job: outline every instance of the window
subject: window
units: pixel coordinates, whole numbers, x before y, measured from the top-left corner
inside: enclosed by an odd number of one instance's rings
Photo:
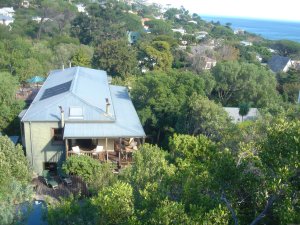
[[[53,144],[62,144],[63,142],[63,129],[61,128],[52,128],[52,140]]]

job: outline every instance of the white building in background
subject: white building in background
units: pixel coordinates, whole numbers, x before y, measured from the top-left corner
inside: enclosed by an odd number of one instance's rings
[[[233,123],[238,123],[244,121],[254,120],[258,118],[259,116],[259,112],[257,108],[250,108],[248,114],[242,117],[239,113],[239,108],[237,107],[223,107],[223,108],[228,114],[228,115],[231,119]]]
[[[182,28],[178,28],[180,29],[172,29],[173,32],[178,32],[182,34],[183,35],[187,32]]]
[[[3,15],[0,14],[0,24],[7,26],[14,22],[14,19],[11,17]]]
[[[14,7],[2,7],[4,8],[0,8],[0,15],[5,15],[3,16],[12,17],[10,18],[14,17],[15,13],[14,9],[12,8]]]

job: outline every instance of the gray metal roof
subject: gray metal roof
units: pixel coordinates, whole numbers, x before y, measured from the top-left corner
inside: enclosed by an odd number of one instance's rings
[[[125,87],[110,85],[110,88],[112,100],[112,104],[114,108],[116,119],[114,122],[108,123],[110,122],[80,123],[75,123],[69,122],[65,124],[64,134],[64,138],[90,138],[113,137],[142,137],[146,136],[135,109],[128,94],[127,90]]]
[[[1,14],[0,15],[0,20],[8,21],[12,21],[15,20],[11,17]]]
[[[228,114],[228,115],[234,123],[242,122],[242,117],[239,113],[239,108],[235,107],[223,107],[223,108]],[[257,108],[250,108],[248,114],[245,116],[243,118],[244,121],[249,120],[255,120],[259,116],[259,112]]]
[[[64,110],[65,123],[64,138],[82,138],[105,137],[144,137],[145,135],[143,128],[127,91],[126,87],[116,86],[108,84],[107,75],[105,71],[91,69],[80,67],[75,67],[62,70],[56,70],[51,72],[30,106],[26,111],[22,111],[19,116],[23,122],[29,121],[36,122],[57,122],[61,120],[60,105]],[[110,104],[109,114],[106,113],[106,97]]]
[[[73,67],[63,70],[56,70],[51,72],[25,114],[22,118],[22,121],[60,121],[60,111],[58,107],[61,105],[65,112],[65,121],[72,120],[69,116],[70,107],[83,107],[84,115],[83,121],[115,121],[115,112],[111,106],[110,115],[105,114],[106,108],[106,97],[111,103],[111,96],[106,71],[98,70],[80,67]],[[71,83],[70,86],[65,85]]]
[[[282,72],[285,67],[290,60],[290,58],[277,55],[275,55],[268,61],[268,65],[271,70],[276,73],[278,72]]]

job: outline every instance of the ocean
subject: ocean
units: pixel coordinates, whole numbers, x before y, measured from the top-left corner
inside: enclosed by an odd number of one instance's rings
[[[222,17],[212,16],[202,16],[200,15],[202,19],[209,22],[212,21],[216,22],[219,21],[223,26],[227,23],[231,23],[231,27],[234,29],[242,29],[248,32],[260,35],[264,38],[271,40],[282,40],[282,39],[295,41],[300,43],[300,22],[281,21],[265,20],[259,19],[237,18]]]

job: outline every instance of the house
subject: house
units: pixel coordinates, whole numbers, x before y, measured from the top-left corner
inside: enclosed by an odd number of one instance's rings
[[[196,33],[195,32],[196,38],[196,40],[201,40],[205,38],[208,34],[209,33],[205,31],[201,31]]]
[[[259,112],[257,108],[250,108],[248,114],[242,117],[239,113],[239,108],[237,107],[223,107],[223,108],[228,114],[228,115],[231,119],[233,123],[238,123],[244,121],[250,120],[254,120],[258,118],[259,116]]]
[[[235,31],[234,29],[234,34],[237,35],[244,35],[245,31],[242,29],[236,29]]]
[[[86,12],[86,7],[84,6],[85,5],[81,3],[79,4],[74,5],[76,6],[78,12],[80,13],[84,13],[84,14],[88,15],[88,12]]]
[[[178,32],[182,35],[183,35],[187,32],[182,28],[178,28],[180,29],[172,29],[173,32]]]
[[[141,35],[137,32],[129,31],[127,31],[128,42],[131,44],[135,44],[139,38],[140,36]]]
[[[30,2],[26,0],[25,0],[21,2],[21,6],[25,8],[29,8],[30,4]]]
[[[214,59],[207,57],[202,57],[203,63],[204,61],[204,65],[203,69],[205,70],[209,70],[213,68],[215,66],[216,66],[217,61]]]
[[[2,7],[4,8],[0,8],[0,15],[5,15],[3,16],[12,17],[10,18],[14,17],[15,12],[13,8],[14,7]]]
[[[287,72],[292,65],[292,62],[290,58],[277,55],[274,55],[268,62],[268,66],[274,73],[281,72]]]
[[[0,24],[7,26],[15,21],[14,20],[12,17],[11,17],[0,14]]]
[[[145,138],[145,133],[130,98],[126,87],[111,85],[108,82],[108,77],[105,71],[92,69],[81,67],[72,67],[65,69],[52,71],[49,75],[30,106],[27,110],[23,110],[18,117],[21,119],[21,138],[23,146],[25,147],[26,155],[34,171],[39,174],[45,169],[58,167],[67,157],[77,155],[87,155],[102,160],[110,160],[118,164],[127,163],[127,155],[133,152]]]
[[[252,42],[245,41],[241,41],[240,44],[244,46],[252,46],[253,45]]]

